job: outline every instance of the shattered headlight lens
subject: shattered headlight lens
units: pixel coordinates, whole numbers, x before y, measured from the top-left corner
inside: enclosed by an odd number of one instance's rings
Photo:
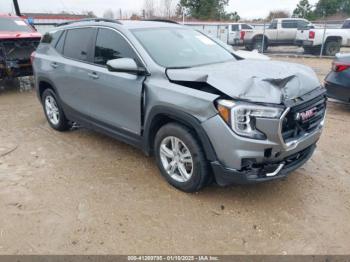
[[[260,131],[256,127],[256,119],[260,118],[279,119],[283,112],[283,108],[262,106],[245,103],[237,103],[233,101],[229,100],[217,100],[217,108],[220,115],[224,120],[232,129],[235,133],[241,136],[261,140],[266,139],[266,135]]]

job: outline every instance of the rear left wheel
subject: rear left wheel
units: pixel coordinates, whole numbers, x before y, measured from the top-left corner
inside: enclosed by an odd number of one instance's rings
[[[339,42],[339,41],[327,41],[324,48],[324,55],[329,56],[335,56],[338,52],[339,54],[341,46]]]
[[[45,115],[49,123],[52,128],[58,131],[65,131],[70,129],[71,125],[69,121],[65,116],[60,104],[59,103],[56,95],[53,90],[49,89],[47,89],[43,92],[42,97],[42,102]]]

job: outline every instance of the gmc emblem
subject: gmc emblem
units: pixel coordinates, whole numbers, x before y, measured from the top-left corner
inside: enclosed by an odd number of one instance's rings
[[[313,108],[304,112],[297,113],[295,118],[297,121],[301,121],[304,122],[308,120],[314,116],[316,115],[317,110],[316,106],[315,108]]]

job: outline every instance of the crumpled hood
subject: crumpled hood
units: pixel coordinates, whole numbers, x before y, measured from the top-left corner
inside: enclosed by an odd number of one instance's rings
[[[254,102],[262,102],[267,103],[280,104],[287,100],[294,99],[304,95],[319,87],[320,83],[317,76],[313,70],[309,67],[297,64],[275,61],[243,60],[184,69],[167,69],[167,76],[171,81],[192,82],[201,82],[206,83],[223,93],[235,99],[242,99]]]

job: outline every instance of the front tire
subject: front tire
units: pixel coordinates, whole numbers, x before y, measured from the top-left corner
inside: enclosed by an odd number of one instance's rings
[[[195,137],[195,135],[191,130],[184,126],[175,123],[171,123],[162,127],[158,132],[155,139],[154,147],[157,164],[163,177],[167,180],[169,184],[182,191],[189,193],[197,192],[204,187],[211,181],[210,177],[209,168],[205,155],[201,146]]]
[[[42,103],[44,111],[46,117],[48,122],[52,128],[58,131],[66,131],[70,129],[71,125],[68,119],[66,118],[58,99],[56,95],[53,90],[49,89],[47,89],[43,92],[42,97]]]

